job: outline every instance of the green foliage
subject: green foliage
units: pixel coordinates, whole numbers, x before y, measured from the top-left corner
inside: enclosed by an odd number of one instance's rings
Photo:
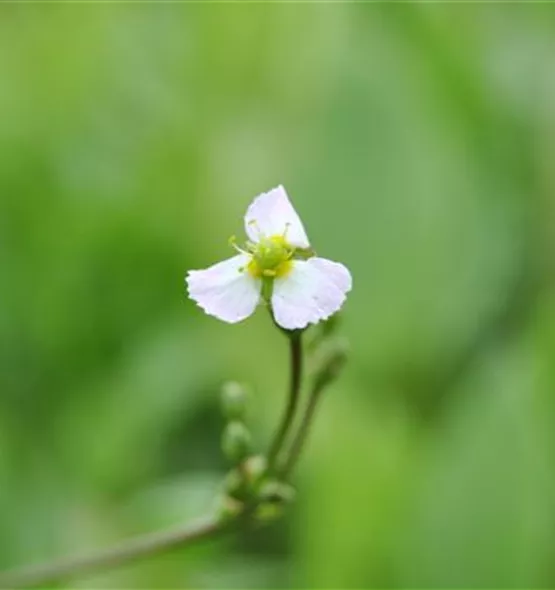
[[[183,273],[232,255],[225,238],[242,232],[242,216],[252,196],[281,183],[288,189],[318,254],[347,263],[355,279],[341,329],[352,345],[342,379],[326,391],[306,450],[296,470],[296,499],[283,520],[233,541],[224,540],[76,582],[67,587],[323,588],[400,587],[553,587],[554,470],[555,307],[553,303],[553,196],[555,11],[550,5],[288,4],[11,5],[0,6],[0,483],[0,568],[98,547],[133,534],[181,522],[211,510],[228,465],[220,453],[219,384],[231,378],[254,384],[249,417],[256,446],[277,422],[286,390],[287,348],[265,312],[233,328],[207,317],[184,296]]]

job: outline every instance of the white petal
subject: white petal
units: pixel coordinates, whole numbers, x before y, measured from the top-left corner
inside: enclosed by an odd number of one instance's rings
[[[261,281],[252,277],[248,272],[239,270],[248,264],[250,257],[242,254],[216,264],[204,270],[197,270],[189,271],[186,281],[188,285],[189,296],[208,314],[229,323],[236,323],[251,315],[254,311],[260,299],[261,287]]]
[[[348,269],[341,264],[317,257],[313,257],[305,261],[295,261],[289,275],[275,279],[272,298],[272,306],[275,319],[278,324],[285,329],[301,329],[312,323],[316,323],[329,317],[340,309],[346,298],[346,294],[352,287],[351,275]]]
[[[324,258],[314,257],[309,259],[309,262],[327,275],[329,279],[333,281],[337,288],[347,294],[352,288],[352,279],[350,271],[342,264]]]
[[[283,186],[279,186],[256,197],[249,207],[245,217],[245,226],[247,235],[251,241],[258,242],[261,236],[269,237],[275,235],[280,235],[286,232],[286,239],[290,244],[299,248],[309,248],[309,241],[302,223],[291,203]]]

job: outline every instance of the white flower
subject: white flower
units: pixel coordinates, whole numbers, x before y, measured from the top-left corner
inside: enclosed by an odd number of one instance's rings
[[[283,187],[279,186],[254,199],[247,211],[245,218],[245,228],[249,239],[245,249],[238,248],[232,238],[231,243],[240,254],[202,270],[189,271],[186,280],[190,297],[208,314],[230,323],[236,323],[250,316],[260,302],[266,301],[270,304],[275,320],[281,327],[289,330],[302,328],[326,319],[339,310],[352,286],[351,274],[344,265],[313,255],[305,230]]]

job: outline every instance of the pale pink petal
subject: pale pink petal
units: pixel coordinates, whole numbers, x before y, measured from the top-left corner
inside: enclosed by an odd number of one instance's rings
[[[256,197],[249,207],[245,217],[245,226],[247,235],[251,241],[258,242],[262,236],[267,237],[286,233],[286,240],[293,246],[300,248],[309,248],[309,241],[302,223],[291,203],[283,186],[279,186]]]
[[[245,269],[251,257],[241,254],[216,264],[204,270],[194,270],[189,272],[186,278],[189,295],[206,313],[226,322],[231,323],[239,322],[252,314],[260,300],[261,286],[261,281],[252,277]]]
[[[272,308],[276,322],[282,327],[289,330],[305,328],[309,324],[313,324],[328,318],[340,309],[346,298],[346,293],[352,288],[352,281],[350,273],[346,267],[341,264],[317,257],[313,257],[305,261],[295,261],[289,275],[275,279],[272,298]]]

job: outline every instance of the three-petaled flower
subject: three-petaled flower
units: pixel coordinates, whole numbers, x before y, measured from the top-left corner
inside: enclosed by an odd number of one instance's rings
[[[249,240],[244,249],[237,246],[234,239],[230,241],[239,254],[205,269],[189,271],[186,280],[190,297],[207,313],[229,323],[239,322],[252,314],[259,303],[264,301],[268,303],[278,325],[287,330],[300,329],[328,318],[341,308],[352,285],[351,273],[344,265],[314,255],[304,228],[283,187],[279,186],[254,199],[247,211],[245,218],[245,228]]]

